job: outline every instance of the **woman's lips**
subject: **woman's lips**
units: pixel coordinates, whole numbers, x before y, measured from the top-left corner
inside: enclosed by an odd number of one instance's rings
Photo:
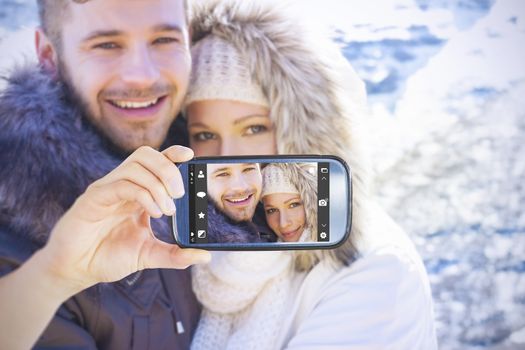
[[[299,232],[301,228],[300,227],[292,231],[285,232],[281,232],[281,234],[283,237],[284,238],[292,238],[296,236]]]

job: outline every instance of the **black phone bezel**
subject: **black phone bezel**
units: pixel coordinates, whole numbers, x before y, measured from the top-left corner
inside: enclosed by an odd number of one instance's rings
[[[199,163],[204,163],[210,161],[222,161],[226,162],[240,160],[259,162],[263,161],[270,163],[274,160],[312,160],[320,163],[324,159],[330,159],[339,162],[343,167],[345,171],[349,202],[347,209],[347,222],[344,234],[339,241],[329,244],[325,242],[318,245],[314,241],[307,244],[295,243],[274,243],[270,244],[266,243],[216,243],[204,244],[184,242],[179,239],[178,235],[179,229],[176,224],[180,221],[177,217],[185,218],[184,220],[189,221],[189,208],[188,185],[187,174],[181,172],[185,189],[185,196],[175,200],[177,210],[175,215],[170,217],[172,234],[176,244],[182,248],[189,248],[202,249],[212,251],[261,251],[284,250],[306,250],[333,249],[339,247],[349,238],[352,225],[352,205],[353,199],[352,180],[352,175],[351,170],[346,162],[342,158],[332,155],[245,155],[241,156],[219,156],[197,157],[182,164]]]

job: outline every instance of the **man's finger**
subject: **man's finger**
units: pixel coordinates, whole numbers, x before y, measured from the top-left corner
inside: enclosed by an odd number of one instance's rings
[[[136,150],[131,156],[127,158],[119,168],[124,167],[128,164],[134,162],[138,163],[148,170],[160,180],[164,185],[167,191],[172,198],[181,198],[184,194],[184,189],[182,179],[178,168],[175,163],[184,162],[193,158],[193,151],[187,147],[179,146],[172,146],[161,152],[147,146],[143,146]],[[118,171],[113,176],[118,175]]]
[[[152,173],[141,164],[137,162],[131,162],[124,165],[120,168],[118,177],[122,180],[127,180],[140,186],[148,191],[152,196],[165,215],[173,215],[175,211],[175,206],[171,195],[167,192],[164,184]]]
[[[110,215],[107,208],[119,204],[123,201],[132,202],[137,202],[151,217],[160,218],[162,215],[162,211],[159,207],[149,191],[142,187],[134,183],[127,180],[118,180],[120,181],[105,185],[90,186],[86,192],[75,203],[76,206],[84,204],[90,207],[86,210],[81,210],[85,215],[89,215],[90,220],[95,221]]]
[[[169,268],[184,269],[193,264],[208,263],[211,259],[211,255],[208,251],[189,248],[183,249],[176,245],[163,242],[157,239],[152,237],[151,244],[148,249],[142,251],[139,259],[141,266],[139,266],[140,269],[153,268]]]
[[[170,160],[176,169],[176,176],[172,179],[174,186],[178,188],[178,191],[174,198],[181,198],[184,194],[184,186],[180,172],[178,168],[174,163],[178,163],[185,162],[191,160],[194,156],[193,150],[189,148],[182,146],[172,146],[162,151],[162,154]]]
[[[194,157],[194,153],[193,150],[187,147],[182,146],[178,145],[174,145],[174,146],[169,147],[162,151],[161,153],[170,159],[172,162],[176,163],[185,162],[190,160]]]

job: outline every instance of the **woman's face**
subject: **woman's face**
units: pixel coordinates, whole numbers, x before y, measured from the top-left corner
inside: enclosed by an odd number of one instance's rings
[[[306,221],[306,215],[303,203],[299,194],[280,193],[268,194],[262,198],[267,222],[271,229],[285,242],[297,242],[304,230]]]
[[[196,156],[243,155],[269,155],[276,154],[275,132],[269,116],[269,109],[265,107],[247,103],[224,100],[205,100],[191,103],[187,108],[188,125],[190,140],[190,146],[194,151]]]

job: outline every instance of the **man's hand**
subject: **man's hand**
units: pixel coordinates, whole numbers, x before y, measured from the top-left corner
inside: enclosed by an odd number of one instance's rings
[[[174,162],[182,162],[190,160],[193,156],[192,150],[181,146],[172,146],[161,153],[149,147],[141,147],[109,174],[90,185],[58,222],[52,232],[48,243],[39,253],[41,262],[47,273],[58,283],[57,287],[72,295],[96,283],[117,281],[136,271],[148,268],[185,268],[190,265],[209,261],[210,257],[209,252],[193,249],[182,249],[175,245],[165,243],[155,238],[150,226],[150,217],[158,218],[163,215],[172,215],[176,212],[173,199],[184,196],[184,189],[180,173]]]

